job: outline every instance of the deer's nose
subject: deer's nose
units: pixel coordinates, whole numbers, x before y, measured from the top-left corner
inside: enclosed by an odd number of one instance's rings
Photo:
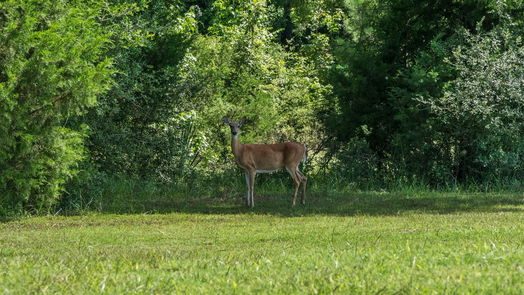
[[[237,132],[236,131],[232,131],[233,136],[234,135],[237,135]]]

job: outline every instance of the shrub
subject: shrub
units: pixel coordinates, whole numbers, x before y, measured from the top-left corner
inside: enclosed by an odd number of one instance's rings
[[[0,20],[2,27],[0,34],[0,156],[0,205],[3,212],[28,210],[33,211],[44,210],[56,201],[63,189],[64,182],[76,173],[75,165],[83,156],[82,140],[87,128],[84,126],[75,130],[63,127],[65,122],[84,111],[95,104],[97,96],[108,89],[111,73],[109,60],[101,57],[109,38],[96,21],[97,10],[80,1],[53,1],[10,0],[0,2]]]

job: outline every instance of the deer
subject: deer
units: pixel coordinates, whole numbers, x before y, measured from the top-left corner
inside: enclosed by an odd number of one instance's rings
[[[230,127],[231,133],[231,148],[237,165],[245,171],[245,176],[247,187],[247,206],[253,208],[254,206],[254,189],[255,177],[257,173],[269,173],[284,168],[289,172],[294,183],[294,191],[292,197],[292,207],[295,207],[297,195],[300,185],[302,184],[301,204],[305,205],[305,199],[307,179],[299,170],[300,163],[307,161],[307,151],[305,145],[294,142],[286,142],[271,144],[242,144],[239,142],[240,130],[246,119],[245,117],[237,122],[230,121],[228,117],[224,115],[223,119],[224,123]]]

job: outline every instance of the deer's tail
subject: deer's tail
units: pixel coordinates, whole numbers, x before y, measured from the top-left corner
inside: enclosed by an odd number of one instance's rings
[[[301,162],[304,163],[307,161],[307,148],[304,144],[304,154]]]

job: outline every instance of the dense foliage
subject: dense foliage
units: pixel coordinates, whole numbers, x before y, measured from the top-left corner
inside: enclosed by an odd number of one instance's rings
[[[41,210],[49,207],[62,193],[64,184],[76,171],[76,165],[84,155],[83,140],[87,126],[72,129],[64,126],[65,122],[95,105],[97,98],[109,88],[110,68],[110,59],[103,54],[110,37],[95,19],[97,13],[96,8],[79,1],[2,1],[0,5],[0,106],[0,212],[27,210]]]
[[[437,187],[475,183],[485,185],[507,183],[520,184],[524,173],[522,154],[524,150],[524,50],[523,44],[524,6],[521,1],[448,0],[440,1],[384,0],[254,0],[246,1],[224,0],[140,0],[6,1],[0,3],[0,168],[0,211],[47,209],[61,197],[68,182],[66,200],[77,200],[99,188],[110,175],[130,179],[149,179],[175,186],[204,185],[212,179],[231,179],[234,165],[230,155],[228,130],[221,123],[222,116],[247,117],[241,141],[261,143],[288,140],[304,142],[310,151],[307,170],[351,186],[365,188],[415,182]]]

